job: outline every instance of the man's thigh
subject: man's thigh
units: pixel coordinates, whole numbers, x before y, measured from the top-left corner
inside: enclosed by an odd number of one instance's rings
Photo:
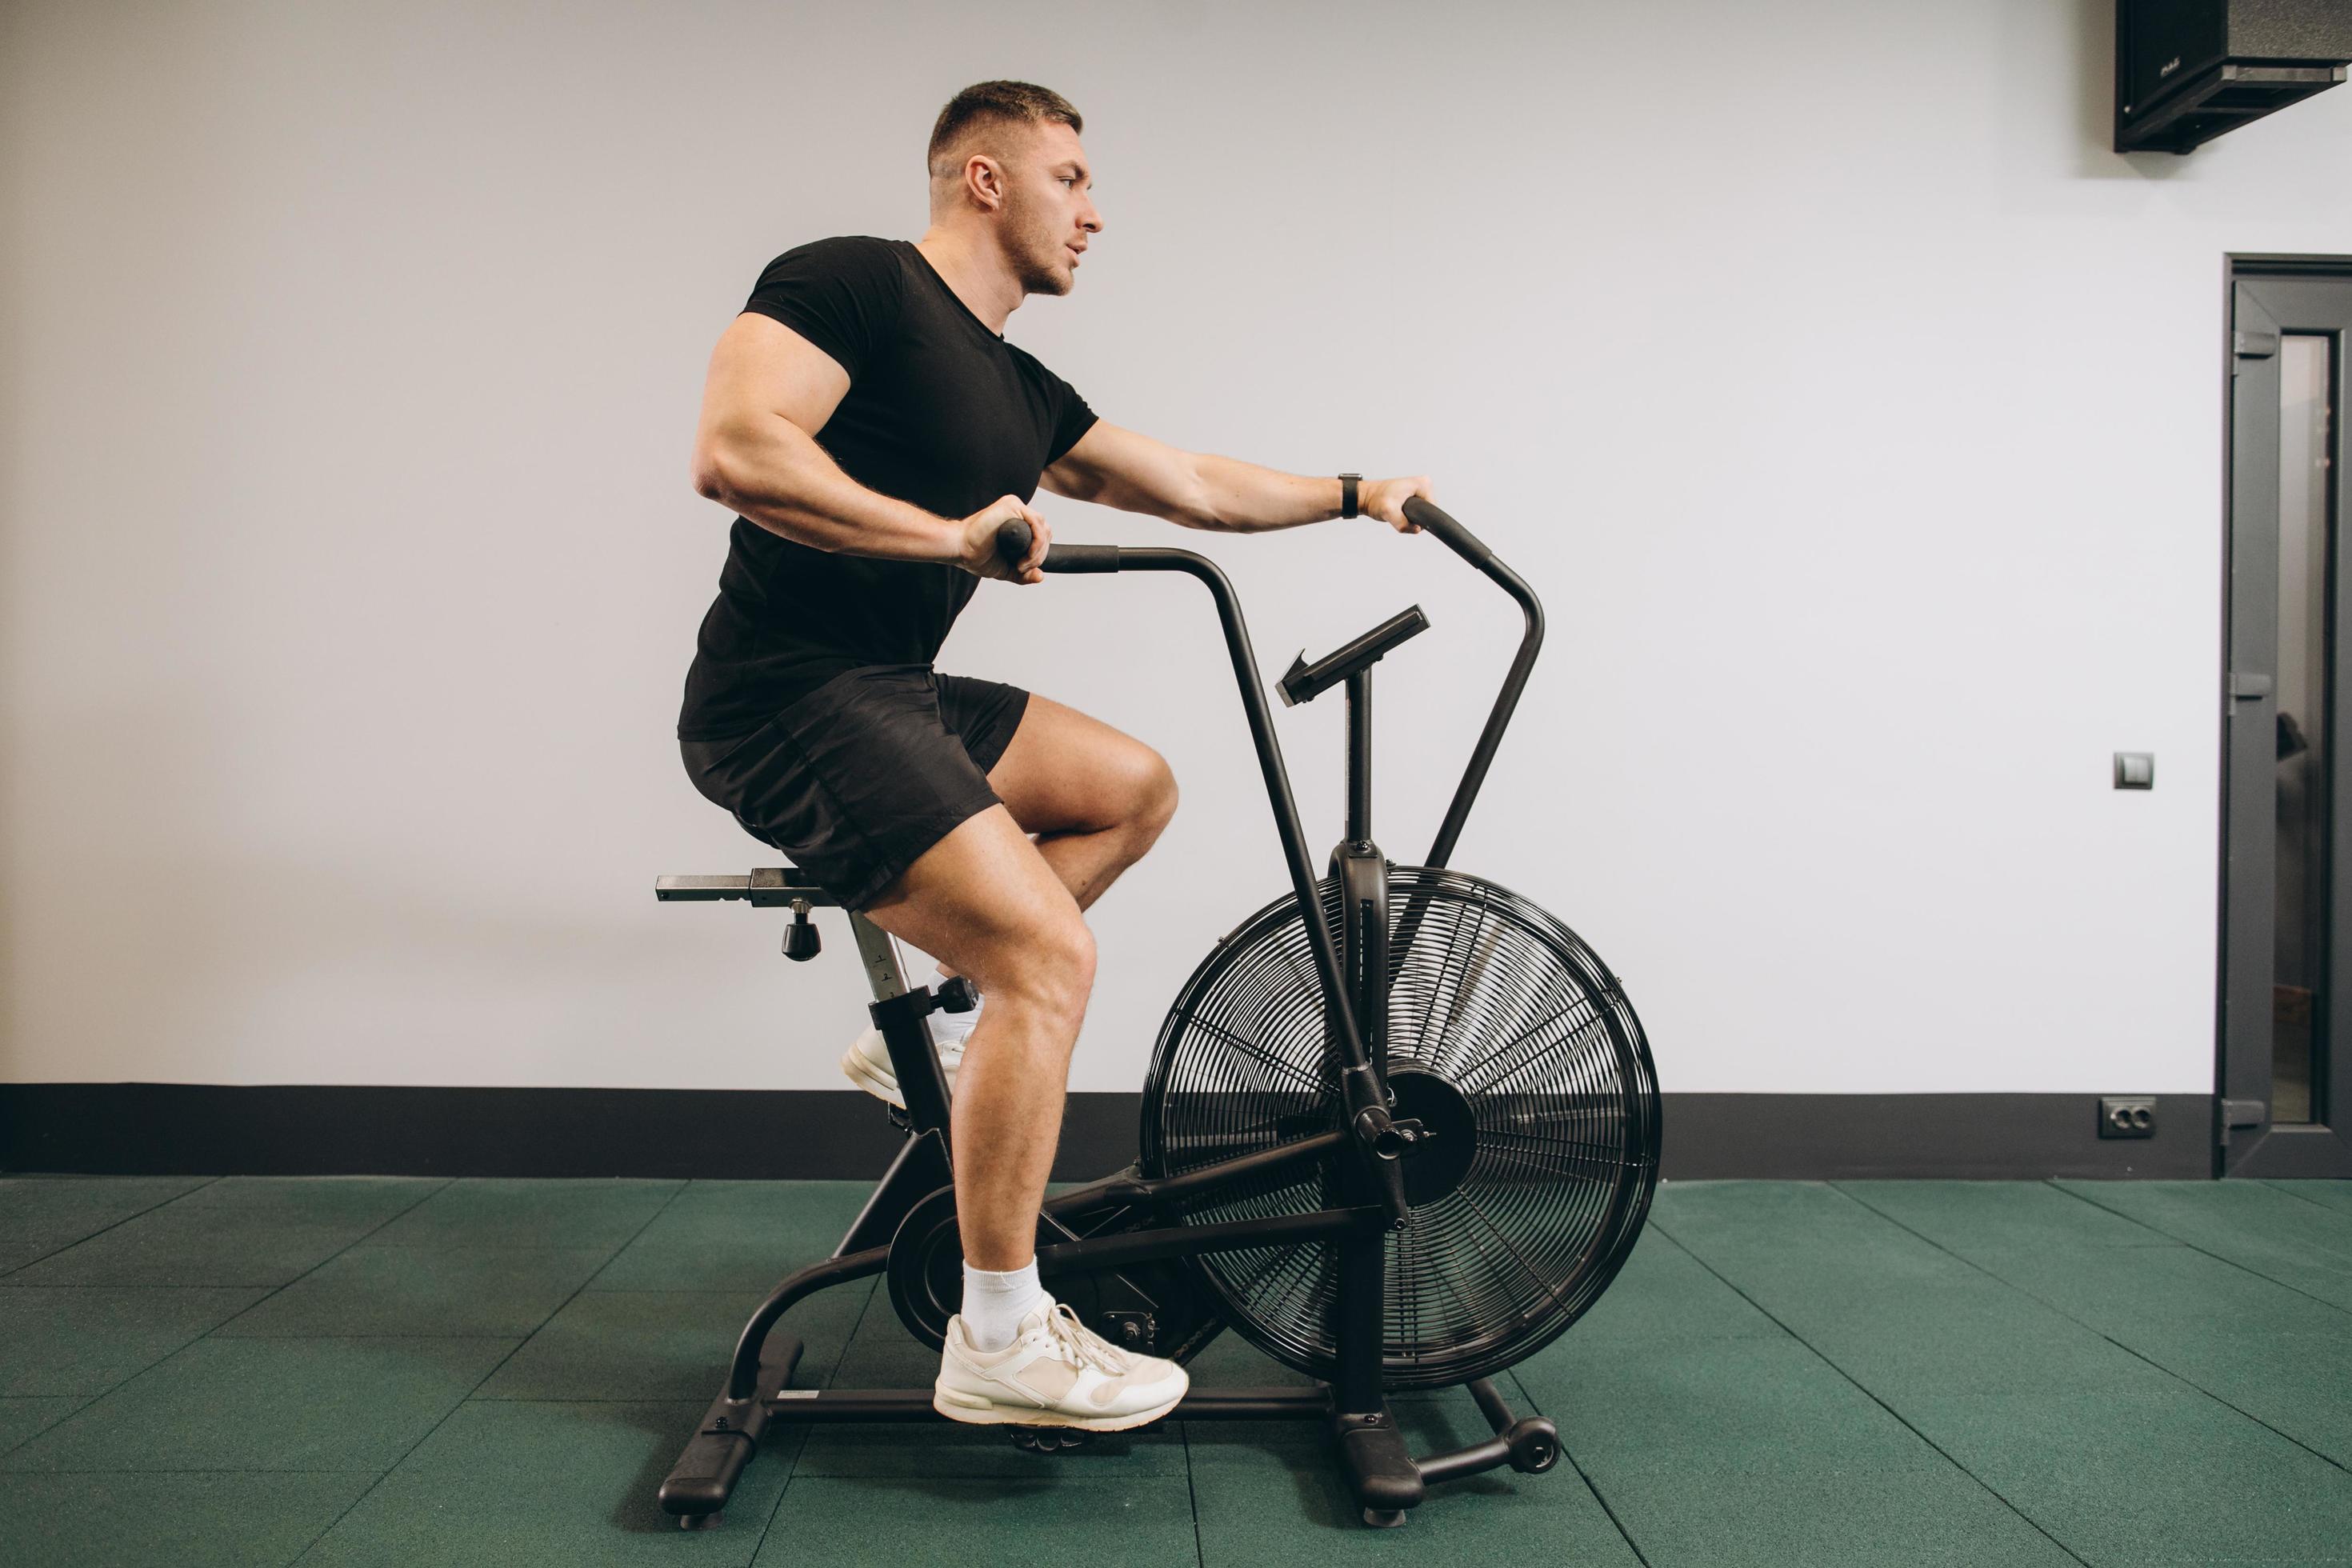
[[[1057,942],[1082,947],[1087,940],[1082,914],[1073,897],[1005,806],[992,805],[965,820],[919,857],[862,911],[879,927],[971,978],[984,992],[1008,982],[1012,968],[1034,960],[1040,942]]]
[[[986,778],[1024,832],[1091,831],[1110,827],[1133,816],[1166,784],[1167,763],[1154,749],[1082,712],[1033,691],[1013,739]]]

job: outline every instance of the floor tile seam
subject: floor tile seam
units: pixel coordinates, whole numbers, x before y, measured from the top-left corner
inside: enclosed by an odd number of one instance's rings
[[[1622,1521],[1619,1520],[1596,1484],[1570,1451],[1565,1434],[1559,1436],[1559,1456],[1569,1463],[1595,1501],[1643,1568],[1648,1568],[1648,1560]],[[1517,1368],[1514,1366],[1504,1371],[1530,1415],[1540,1416],[1546,1414],[1537,1398],[1517,1375]]]
[[[1725,1285],[1750,1301],[1757,1310],[1777,1323],[1832,1369],[1963,1475],[2072,1560],[2081,1563],[2085,1561],[2043,1526],[1909,1421],[1904,1415],[1809,1341],[1790,1328],[1701,1258],[1697,1261]],[[1859,1204],[1851,1194],[1842,1194]]]
[[[757,1534],[751,1542],[749,1555],[743,1560],[746,1567],[756,1563],[764,1548],[765,1542],[782,1510],[794,1481],[797,1458],[796,1453],[793,1464],[787,1466],[786,1473],[779,1484],[776,1497],[768,1513],[761,1521]]]
[[[1188,1512],[1192,1523],[1195,1547],[1196,1568],[1206,1568],[1198,1504],[1197,1483],[1193,1468],[1187,1423],[1174,1422],[1178,1440],[1182,1446],[1188,1500]]]
[[[391,1212],[381,1220],[362,1229],[351,1246],[402,1217],[451,1185],[454,1178],[399,1177],[386,1179],[417,1182],[423,1189],[413,1202]],[[341,1225],[334,1221],[299,1220],[264,1221],[257,1228],[290,1228],[341,1229]],[[143,1217],[194,1197],[231,1178],[219,1177],[133,1217]],[[210,1205],[194,1205],[189,1212],[203,1212]],[[241,1217],[232,1215],[224,1216],[235,1223]],[[254,1216],[241,1216],[243,1221],[250,1221]],[[305,1179],[272,1177],[260,1179]],[[319,1177],[310,1179],[331,1180],[335,1178]]]
[[[5,1459],[18,1450],[79,1416],[122,1384],[119,1383],[98,1394],[90,1395],[57,1420],[11,1443],[0,1446],[0,1467],[5,1467]],[[9,1396],[14,1397],[76,1397],[71,1395],[58,1396]]]
[[[356,1242],[345,1250],[378,1252],[403,1251],[424,1252],[479,1252],[515,1253],[589,1252],[608,1250],[613,1257],[630,1244],[638,1233],[633,1232],[627,1239],[615,1243],[537,1243],[488,1240],[460,1242]]]
[[[392,1341],[396,1342],[427,1342],[478,1341],[485,1342],[501,1342],[517,1339],[515,1334],[471,1332],[331,1332],[220,1334],[210,1331],[199,1339],[217,1338],[240,1343],[284,1342],[288,1343]]]
[[[772,1287],[742,1287],[739,1288],[597,1286],[593,1281],[583,1289],[581,1294],[597,1296],[676,1295],[726,1296],[742,1297],[758,1295],[763,1298]]]
[[[709,1401],[701,1398],[677,1394],[605,1395],[582,1394],[522,1396],[511,1398],[470,1393],[460,1402],[467,1405],[496,1405],[537,1404],[562,1406],[598,1407],[621,1406],[674,1409],[706,1406]]]
[[[533,1328],[509,1332],[412,1332],[394,1334],[373,1333],[265,1332],[224,1332],[230,1325],[226,1323],[198,1338],[249,1342],[322,1341],[349,1341],[386,1339],[417,1341],[514,1341],[518,1348],[545,1325],[544,1318]]]
[[[2259,1178],[2221,1178],[2202,1185],[2220,1187],[2226,1181],[2231,1186],[2267,1191],[2293,1200],[2295,1205],[2316,1209],[2323,1216],[2334,1216],[2343,1221],[2347,1229],[2352,1229],[2352,1211],[2320,1202],[2282,1185],[2279,1181]],[[2071,1196],[2109,1213],[2135,1220],[2195,1250],[2210,1252],[2209,1247],[2133,1216],[2070,1188],[2061,1188]],[[2352,1268],[2352,1252],[2326,1254],[2332,1267]],[[2276,1244],[2288,1250],[2308,1249],[2308,1244],[2290,1237]],[[2252,1271],[2252,1265],[2235,1264]],[[2231,1218],[2226,1212],[2218,1217]],[[2224,1261],[2237,1262],[2225,1257]]]
[[[2352,1220],[2352,1211],[2338,1205],[2326,1204],[2308,1196],[2288,1183],[2294,1179],[2257,1178],[2263,1185],[2327,1213],[2347,1215],[2348,1220]]]
[[[45,1285],[37,1283],[8,1285],[0,1281],[0,1289],[30,1294],[37,1292],[71,1293],[79,1292],[170,1291],[191,1291],[210,1290],[237,1292],[258,1290],[268,1291],[272,1287],[257,1284],[215,1285],[206,1284],[149,1284],[145,1285],[105,1284]]]
[[[79,1239],[88,1239],[123,1224],[200,1193],[218,1184],[227,1178],[224,1175],[213,1175],[200,1181],[194,1186],[148,1205]]]
[[[1568,1450],[1563,1441],[1561,1454],[1586,1487],[1589,1494],[1602,1510],[1604,1514],[1643,1568],[1648,1568],[1649,1561],[1625,1523],[1618,1516],[1590,1475]]]
[[[262,1297],[196,1338],[209,1338],[249,1314],[270,1300],[319,1271],[362,1243],[365,1239],[431,1199],[450,1184],[447,1179],[419,1193],[414,1202],[393,1212],[301,1272],[274,1287],[246,1287],[265,1289]],[[227,1338],[278,1337],[272,1336],[228,1335]]]
[[[664,1202],[628,1239],[614,1250],[613,1254],[581,1284],[557,1310],[558,1314],[573,1301],[590,1293],[594,1280],[650,1228],[657,1220],[693,1189],[695,1183],[690,1178],[679,1183]],[[758,1533],[751,1542],[749,1554],[742,1560],[747,1563],[755,1563],[763,1548],[766,1538],[782,1507],[785,1498],[790,1492],[800,1455],[805,1447],[805,1432],[798,1435],[803,1438],[800,1446],[795,1447],[792,1460],[787,1464],[785,1474],[779,1485],[776,1497],[767,1516],[762,1520]],[[740,1297],[749,1294],[748,1289],[708,1292],[660,1292],[666,1294],[714,1294]],[[468,1394],[465,1403],[489,1402],[486,1397],[479,1396],[479,1390],[489,1381],[487,1376],[483,1383],[477,1384],[475,1392]],[[604,1294],[628,1294],[632,1292],[608,1291]],[[511,1358],[511,1352],[509,1357],[500,1362],[500,1368]],[[617,1401],[599,1401],[593,1403],[622,1403]],[[844,1343],[844,1353],[848,1342],[845,1337]],[[547,1321],[551,1321],[555,1314],[551,1314]],[[497,1369],[493,1369],[491,1376],[495,1376]],[[756,1446],[752,1458],[756,1458]],[[639,1294],[653,1293],[649,1292],[633,1292]],[[869,1286],[869,1302],[872,1289]],[[861,1321],[864,1309],[861,1305]],[[546,1327],[544,1321],[540,1328]],[[526,1336],[526,1344],[530,1336]],[[646,1403],[641,1401],[627,1403]]]
[[[860,1331],[877,1295],[881,1294],[878,1279],[868,1284],[865,1297],[833,1363],[816,1384],[821,1389],[831,1388]],[[784,1423],[797,1430],[803,1441],[793,1449],[787,1465],[785,1482],[787,1488],[799,1476],[799,1465],[806,1451],[810,1423]],[[803,1341],[803,1357],[806,1353],[807,1342]]]
[[[2031,1289],[1999,1274],[1989,1267],[1924,1233],[1896,1216],[1877,1208],[1861,1197],[1839,1189],[1843,1196],[1917,1238],[1931,1247],[1972,1270],[2095,1334],[2121,1350],[2192,1387],[2196,1385],[2090,1322],[2078,1317]],[[2092,1205],[2104,1210],[2104,1205]],[[2044,1185],[2055,1185],[2045,1181]]]
[[[755,1295],[759,1298],[767,1298],[767,1293],[776,1288],[773,1283],[763,1286],[581,1286],[581,1295]]]
[[[156,1211],[226,1179],[215,1174],[194,1186],[126,1215],[97,1229],[65,1241],[46,1252],[0,1271],[0,1284],[5,1284],[5,1277],[95,1238],[135,1219]],[[47,1238],[35,1237],[11,1239],[24,1239],[40,1243]]]
[[[776,1501],[762,1524],[748,1562],[755,1563],[768,1536],[782,1513],[783,1504],[799,1475],[799,1466],[807,1450],[811,1427],[805,1423],[786,1423],[798,1440],[785,1464],[785,1473],[780,1484]],[[878,1279],[868,1282],[866,1298],[844,1339],[831,1368],[818,1384],[821,1389],[830,1386],[864,1322],[878,1288]],[[803,1357],[808,1343],[803,1340]]]
[[[75,1408],[58,1420],[15,1442],[0,1447],[0,1460],[73,1420],[132,1381],[185,1352],[191,1346],[210,1337],[214,1330],[209,1328],[187,1338],[103,1388],[88,1394]],[[73,1290],[126,1289],[101,1287],[22,1287],[26,1289]],[[152,1287],[128,1289],[246,1289],[257,1288],[209,1287]],[[258,1299],[232,1315],[228,1321],[258,1304]],[[72,1394],[26,1397],[77,1397]]]
[[[77,1237],[49,1246],[45,1237],[15,1237],[0,1239],[29,1242],[37,1246],[46,1246],[47,1249],[0,1269],[0,1285],[7,1284],[7,1277],[51,1258],[87,1238]]]
[[[2241,1260],[2216,1252],[2188,1238],[2173,1237],[2179,1245],[2252,1277],[2291,1291],[2330,1310],[2352,1317],[2352,1309],[2311,1293],[2287,1280],[2281,1279]],[[2139,1223],[2135,1217],[2065,1188],[2060,1190],[2101,1211]],[[2158,1235],[2172,1235],[2150,1226]]]
[[[2108,1342],[2115,1347],[2200,1393],[2208,1393],[2189,1380],[2099,1328],[2024,1286],[1998,1274],[1988,1266],[1957,1251],[1851,1193],[1842,1194],[1918,1238],[1935,1249]]]
[[[2068,1321],[2074,1323],[2197,1394],[2218,1404],[2338,1469],[2352,1468],[2181,1373],[2167,1365],[2024,1287],[2001,1278],[1987,1268],[1947,1247],[1891,1215],[1883,1216],[1970,1268],[1987,1275]],[[1852,1194],[1845,1194],[1849,1200],[1881,1213]]]
[[[45,1467],[36,1469],[0,1469],[0,1474],[11,1479],[56,1475],[101,1475],[122,1476],[177,1475],[382,1475],[374,1467],[269,1467],[245,1465],[212,1467],[134,1466],[100,1466]]]
[[[425,1443],[429,1441],[455,1415],[475,1402],[474,1395],[511,1360],[537,1331],[577,1298],[585,1285],[584,1279],[582,1286],[574,1289],[555,1309],[541,1319],[537,1326],[515,1339],[515,1343],[463,1394],[390,1465],[344,1509],[303,1543],[300,1549],[286,1561],[289,1564],[296,1563],[310,1553],[322,1540],[360,1507]],[[682,1184],[645,1223],[649,1226],[676,1198],[677,1193],[686,1190]],[[508,1336],[415,1336],[420,1337],[488,1337],[504,1338]],[[400,1215],[387,1216],[386,1225]],[[273,1336],[244,1336],[256,1338],[277,1337]],[[407,1214],[411,1209],[403,1209],[400,1214]],[[642,1225],[636,1234],[643,1234]]]

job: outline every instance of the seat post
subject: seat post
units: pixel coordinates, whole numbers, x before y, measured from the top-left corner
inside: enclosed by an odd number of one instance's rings
[[[861,913],[849,910],[851,925],[875,1000],[868,1009],[876,1027],[882,1032],[914,1136],[935,1129],[946,1142],[950,1126],[950,1092],[927,1019],[938,1005],[929,988],[908,986],[892,937]]]

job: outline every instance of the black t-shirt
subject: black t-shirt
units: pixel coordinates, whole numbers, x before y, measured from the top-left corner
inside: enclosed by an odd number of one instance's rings
[[[853,480],[945,518],[962,519],[1006,493],[1031,500],[1042,472],[1076,443],[1097,417],[1076,392],[1030,354],[983,326],[912,242],[855,235],[818,240],[787,251],[767,266],[745,307],[785,323],[837,361],[850,375],[850,388],[815,439]],[[821,552],[737,517],[716,598],[700,626],[677,731],[679,740],[713,740],[747,732],[845,668],[877,663],[930,663],[981,580],[956,565]]]

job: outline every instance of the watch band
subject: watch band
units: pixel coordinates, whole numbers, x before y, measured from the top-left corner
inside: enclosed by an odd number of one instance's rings
[[[1360,515],[1358,508],[1358,486],[1362,477],[1360,473],[1345,472],[1339,475],[1342,488],[1342,504],[1341,518],[1351,519]]]

